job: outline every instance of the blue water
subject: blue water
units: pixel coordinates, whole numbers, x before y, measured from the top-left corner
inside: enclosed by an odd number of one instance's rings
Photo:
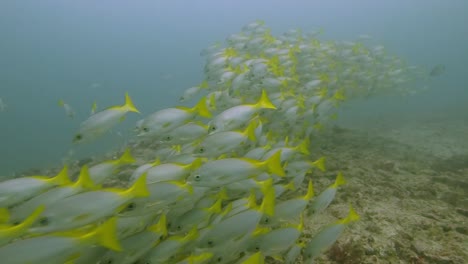
[[[372,35],[375,43],[384,45],[391,52],[406,59],[408,63],[429,69],[437,64],[445,64],[447,69],[443,75],[430,80],[428,92],[399,101],[394,98],[378,98],[368,102],[359,101],[371,110],[395,112],[416,111],[431,113],[447,111],[447,118],[455,114],[468,116],[468,95],[466,83],[468,55],[468,0],[358,1],[278,1],[249,1],[245,0],[227,1],[127,1],[107,0],[53,1],[47,0],[33,1],[2,0],[0,4],[0,97],[8,106],[8,110],[0,113],[0,175],[6,176],[32,168],[43,168],[61,165],[62,160],[72,147],[71,140],[81,121],[86,120],[94,100],[102,108],[123,103],[124,94],[127,90],[143,115],[131,114],[116,130],[129,136],[136,120],[157,110],[178,104],[177,99],[185,89],[200,83],[203,77],[204,60],[199,54],[202,49],[239,31],[242,26],[257,19],[263,19],[276,35],[292,28],[301,28],[304,32],[323,29],[322,39],[339,40],[355,40],[359,34]],[[89,145],[74,148],[76,158],[103,153],[122,146],[123,138],[113,133]],[[57,104],[58,99],[63,99],[77,111],[76,119],[69,119]]]

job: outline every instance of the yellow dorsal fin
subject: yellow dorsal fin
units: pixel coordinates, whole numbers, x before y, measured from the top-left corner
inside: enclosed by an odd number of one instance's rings
[[[140,113],[139,111],[134,105],[129,95],[128,96],[128,92],[126,92],[125,95],[125,103],[121,108],[126,111]]]
[[[289,183],[284,185],[284,188],[288,190],[294,191],[296,188],[295,189],[294,181],[290,181]]]
[[[276,108],[270,100],[267,95],[266,90],[262,90],[262,92],[261,96],[259,100],[255,105],[256,107],[261,108],[272,109],[276,109]]]
[[[268,233],[272,230],[271,229],[270,227],[265,227],[257,226],[255,230],[252,232],[252,236],[254,237]]]
[[[189,109],[190,112],[195,112],[200,116],[207,118],[211,118],[213,116],[207,107],[206,102],[207,101],[206,97],[202,97],[194,107]]]
[[[187,234],[187,235],[182,238],[181,241],[184,242],[188,242],[196,239],[199,235],[198,231],[198,227],[196,226],[194,226]]]
[[[338,172],[336,179],[332,187],[335,188],[336,188],[346,183],[346,182],[344,178],[342,173],[340,172]]]
[[[148,230],[155,233],[160,234],[164,237],[166,237],[168,232],[167,229],[167,223],[166,214],[163,213],[160,217],[157,223],[148,227]]]
[[[131,187],[124,191],[120,192],[121,195],[133,197],[146,197],[150,195],[149,191],[147,187],[147,181],[146,183],[147,177],[147,172],[145,172],[137,179]]]
[[[191,162],[193,163],[188,164],[185,166],[183,167],[185,167],[189,170],[195,170],[199,168],[203,163],[203,159],[201,158],[196,158],[196,159]]]
[[[100,186],[94,184],[90,177],[89,171],[87,165],[83,165],[80,172],[78,180],[75,182],[73,186],[76,187],[80,187],[84,189],[89,189],[91,190],[98,189]]]
[[[307,201],[313,198],[314,197],[314,193],[313,188],[312,180],[309,180],[307,192],[303,197],[303,199]]]

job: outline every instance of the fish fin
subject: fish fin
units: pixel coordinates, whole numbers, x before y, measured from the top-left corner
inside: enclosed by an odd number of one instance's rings
[[[100,245],[113,250],[116,251],[122,251],[122,248],[118,240],[117,235],[117,218],[115,217],[110,218],[110,219],[99,226],[98,226],[94,232],[95,237],[96,236],[97,240]]]
[[[267,166],[270,173],[283,177],[285,176],[285,173],[281,165],[281,150],[277,151],[277,152],[264,162]]]
[[[192,161],[193,162],[189,164],[188,167],[191,170],[195,170],[199,168],[203,163],[203,162],[202,158],[196,158],[196,159]]]
[[[307,192],[303,197],[303,199],[307,201],[313,198],[314,197],[314,193],[313,188],[312,180],[309,180]]]
[[[301,153],[306,155],[310,155],[309,148],[310,142],[307,138],[305,139],[304,139],[302,143],[296,146],[295,149]]]
[[[336,188],[346,183],[346,182],[344,178],[342,173],[340,172],[338,172],[336,179],[333,185],[334,188]]]
[[[65,102],[61,99],[59,99],[58,104],[61,108],[62,107],[65,105]]]
[[[356,212],[350,204],[349,214],[348,212],[348,214],[345,218],[338,220],[338,224],[348,224],[352,222],[358,221],[360,218],[360,217]]]
[[[131,164],[135,162],[137,162],[136,161],[132,155],[131,156],[130,148],[127,148],[119,159],[114,161],[115,164],[118,165]]]
[[[76,187],[80,187],[84,189],[91,189],[91,190],[95,189],[99,189],[100,186],[93,183],[92,179],[90,177],[89,171],[87,165],[83,165],[80,172],[78,180],[75,182],[74,186]]]
[[[276,109],[276,108],[272,102],[270,100],[267,95],[266,90],[262,90],[262,94],[259,100],[255,105],[256,107],[261,108],[272,109]]]
[[[160,158],[159,157],[152,163],[151,164],[152,167],[157,166],[161,164]]]
[[[41,205],[37,207],[23,222],[16,226],[13,227],[18,229],[16,230],[25,230],[27,229],[35,223],[35,222],[43,212],[45,210],[45,206],[43,205]]]
[[[206,211],[213,213],[215,213],[220,214],[222,211],[222,200],[224,199],[220,198],[216,200],[216,201],[211,207],[207,208],[206,207]]]
[[[325,163],[326,158],[324,157],[322,157],[317,160],[313,162],[312,161],[312,165],[318,168],[319,170],[324,171],[326,170]]]
[[[264,214],[271,216],[275,215],[274,214],[275,204],[275,191],[272,185],[269,189],[264,192],[264,196],[262,202],[260,206],[260,211]]]
[[[206,118],[211,118],[212,116],[212,115],[208,108],[207,109],[206,100],[207,102],[206,97],[204,97],[199,100],[199,102],[192,108],[190,108],[190,111],[195,112],[199,113],[197,114],[199,115]]]
[[[256,138],[255,131],[258,125],[258,122],[256,120],[252,120],[246,128],[244,132],[242,133],[246,136],[253,142],[256,142]]]
[[[47,181],[53,184],[57,185],[61,185],[61,186],[65,185],[69,185],[71,182],[68,176],[68,165],[65,165],[61,171],[54,177],[50,178],[48,178],[44,181]]]
[[[138,109],[136,108],[127,92],[126,94],[125,92],[125,103],[122,108],[126,110],[127,111],[133,112],[140,113]]]
[[[258,253],[253,254],[249,257],[240,263],[243,264],[264,264],[264,258],[265,258],[261,252],[262,251],[256,252]]]
[[[145,172],[137,179],[131,187],[120,193],[123,195],[128,195],[132,197],[146,197],[150,195],[150,193],[147,187],[147,172]]]
[[[284,188],[288,190],[293,191],[296,189],[294,183],[294,181],[293,181],[289,182],[290,183],[284,185]]]
[[[168,233],[167,228],[167,221],[166,214],[162,214],[159,219],[157,223],[148,227],[148,230],[158,234],[162,234],[165,238],[166,237]]]

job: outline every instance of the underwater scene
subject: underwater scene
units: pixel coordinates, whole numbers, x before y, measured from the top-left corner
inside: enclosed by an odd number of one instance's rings
[[[0,1],[0,264],[160,264],[361,263],[468,264],[468,88],[466,84],[468,55],[468,0],[370,1],[321,0],[195,1],[63,0],[13,1]]]

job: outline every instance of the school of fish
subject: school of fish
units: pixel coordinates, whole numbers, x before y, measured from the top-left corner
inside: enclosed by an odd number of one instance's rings
[[[225,45],[215,44],[200,53],[206,58],[203,83],[186,90],[179,100],[187,104],[195,100],[192,107],[180,106],[158,110],[136,123],[136,139],[159,144],[153,159],[137,166],[129,148],[117,159],[91,165],[83,165],[78,177],[69,177],[67,164],[56,176],[28,176],[0,182],[0,256],[5,264],[42,263],[71,263],[134,264],[178,263],[182,264],[229,263],[255,264],[273,259],[286,263],[311,263],[336,241],[349,224],[359,220],[359,216],[350,204],[347,216],[321,228],[311,239],[304,239],[303,232],[313,217],[321,213],[332,203],[340,186],[345,183],[345,176],[339,172],[334,183],[317,193],[313,186],[315,170],[326,171],[326,157],[311,151],[311,136],[316,135],[336,118],[339,107],[346,101],[379,93],[412,93],[412,82],[421,76],[420,70],[391,55],[381,46],[370,48],[365,45],[366,38],[356,42],[319,41],[317,33],[304,34],[299,30],[292,30],[275,37],[261,20],[243,26],[241,31],[228,37]],[[83,122],[71,140],[76,144],[91,142],[104,135],[123,120],[127,114],[140,112],[126,93],[124,104],[97,111],[94,104],[91,116]],[[101,187],[123,168],[134,167],[125,189]],[[75,117],[74,111],[65,102],[59,101],[69,117]]]

